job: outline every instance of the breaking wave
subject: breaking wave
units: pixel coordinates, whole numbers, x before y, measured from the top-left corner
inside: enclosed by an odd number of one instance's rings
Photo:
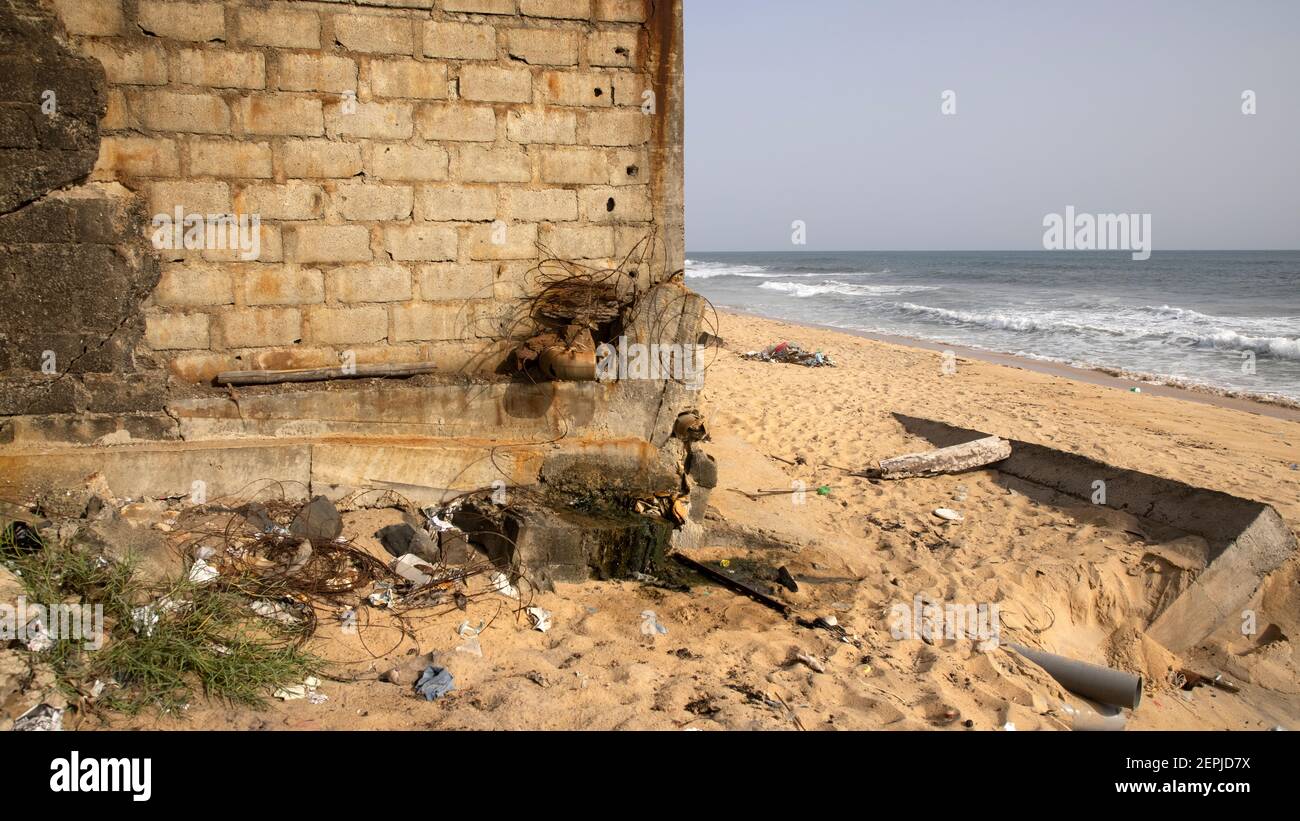
[[[938,290],[938,286],[878,285],[860,285],[828,280],[818,284],[810,284],[787,282],[767,282],[760,284],[760,288],[789,294],[797,298],[807,298],[825,295],[860,296],[894,295]]]

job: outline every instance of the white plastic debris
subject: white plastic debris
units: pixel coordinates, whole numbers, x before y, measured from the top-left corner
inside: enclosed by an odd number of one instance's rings
[[[669,631],[667,627],[658,622],[655,612],[650,610],[646,610],[641,613],[642,622],[640,627],[642,635],[653,637],[659,635],[667,635]]]
[[[493,573],[490,579],[490,591],[499,592],[509,597],[518,599],[520,596],[519,590],[510,583],[509,578],[503,573],[499,571]]]
[[[298,621],[289,608],[282,603],[262,599],[254,601],[249,608],[256,614],[264,618],[289,626],[297,625]]]
[[[154,605],[145,605],[131,609],[133,631],[145,637],[152,636],[154,630],[160,619]]]
[[[939,508],[933,511],[933,515],[941,519],[952,522],[960,522],[964,520],[964,516],[960,513],[954,510],[946,508]]]
[[[189,571],[188,578],[190,582],[200,585],[208,583],[218,578],[220,574],[218,570],[203,558],[197,558],[191,566]]]
[[[15,720],[12,729],[18,731],[54,732],[62,730],[62,720],[65,710],[42,703],[34,707]]]
[[[318,696],[316,689],[320,684],[320,680],[313,676],[305,679],[303,684],[280,688],[275,691],[274,697],[283,701],[289,701],[307,699],[311,699],[313,704],[320,703],[328,698],[322,696],[319,701],[312,697]]]
[[[45,629],[43,624],[38,621],[34,621],[28,625],[28,639],[26,646],[29,651],[37,653],[43,652],[54,646],[55,641]]]
[[[399,600],[391,585],[385,582],[378,582],[376,591],[368,596],[368,600],[371,605],[377,608],[384,609],[392,608],[397,604]]]
[[[468,620],[464,620],[459,626],[456,633],[462,638],[471,638],[480,635],[485,628],[485,623],[481,621],[477,627],[472,626]]]
[[[412,554],[406,554],[394,561],[393,570],[396,574],[420,587],[428,585],[435,581],[434,577],[424,571],[433,569],[426,560]]]
[[[480,658],[484,655],[480,638],[476,635],[469,637],[463,642],[455,647],[454,651],[460,653],[465,653],[472,656]]]
[[[552,625],[552,614],[548,611],[539,607],[529,607],[526,611],[532,622],[533,629],[545,633],[551,629]]]

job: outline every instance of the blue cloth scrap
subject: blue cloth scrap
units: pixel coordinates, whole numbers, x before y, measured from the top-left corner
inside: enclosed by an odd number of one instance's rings
[[[416,684],[416,689],[429,701],[437,700],[454,690],[454,682],[452,674],[447,669],[430,665],[425,670]]]

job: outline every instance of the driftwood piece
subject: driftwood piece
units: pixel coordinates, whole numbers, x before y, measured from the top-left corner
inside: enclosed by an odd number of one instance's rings
[[[924,477],[957,473],[984,467],[1009,458],[1012,451],[1010,443],[997,437],[989,437],[958,445],[928,452],[907,455],[880,461],[875,476],[889,480]]]
[[[377,364],[293,370],[259,370],[222,372],[216,378],[216,384],[239,386],[328,381],[342,379],[386,378],[407,377],[435,372],[436,366],[431,363],[414,363],[410,364]]]

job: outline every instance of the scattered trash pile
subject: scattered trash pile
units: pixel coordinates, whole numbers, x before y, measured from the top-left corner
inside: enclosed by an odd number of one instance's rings
[[[470,548],[469,535],[449,523],[464,498],[440,509],[421,510],[390,491],[377,500],[343,500],[344,508],[377,507],[398,509],[404,522],[374,534],[390,556],[376,555],[344,538],[340,508],[321,495],[306,503],[277,500],[187,505],[185,500],[116,500],[98,475],[84,488],[49,493],[28,507],[0,502],[0,596],[4,603],[75,601],[103,611],[96,641],[58,634],[52,615],[21,616],[21,630],[9,630],[0,642],[0,728],[61,729],[66,711],[82,716],[153,709],[180,714],[201,694],[239,704],[258,705],[267,697],[323,703],[328,697],[320,690],[325,664],[303,648],[324,627],[354,636],[373,622],[411,638],[411,617],[463,610],[477,597],[506,596],[519,619],[526,616],[541,631],[550,629],[550,613],[529,605],[519,587],[529,580]]]
[[[834,360],[828,355],[819,350],[811,353],[796,342],[782,342],[770,346],[762,351],[752,351],[742,355],[742,359],[753,361],[773,362],[788,364],[794,364],[812,368],[821,367],[836,367]]]

